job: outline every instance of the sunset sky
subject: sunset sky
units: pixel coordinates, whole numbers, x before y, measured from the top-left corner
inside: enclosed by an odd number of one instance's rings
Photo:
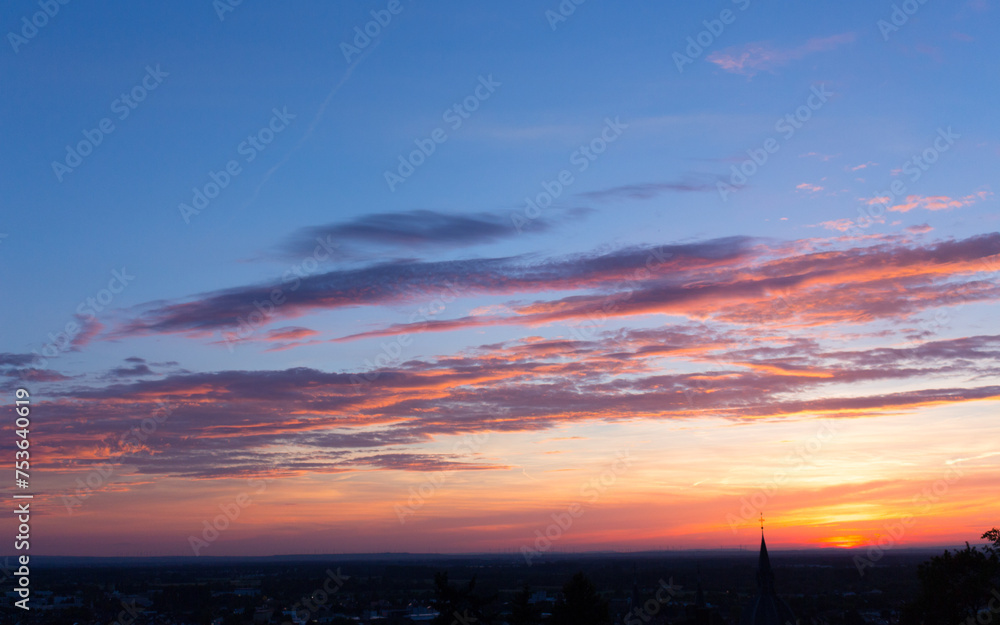
[[[994,79],[1000,67],[996,1],[904,3],[848,1],[827,6],[742,0],[695,3],[528,2],[431,4],[404,0],[340,3],[63,4],[43,21],[37,1],[16,0],[3,17],[0,267],[7,304],[0,309],[0,378],[7,407],[20,387],[32,393],[32,553],[54,555],[257,555],[302,553],[521,551],[548,531],[551,551],[737,547],[758,541],[761,512],[774,548],[865,546],[891,533],[896,546],[957,545],[1000,523],[1000,383],[998,170],[1000,134]],[[13,414],[4,450],[13,459]]]

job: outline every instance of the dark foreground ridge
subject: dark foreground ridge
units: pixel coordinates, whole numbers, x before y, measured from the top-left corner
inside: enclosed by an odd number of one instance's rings
[[[719,623],[737,625],[760,595],[761,554],[747,549],[621,553],[546,554],[528,564],[520,554],[421,554],[399,553],[249,557],[166,557],[110,558],[39,557],[31,623],[78,623],[242,625],[252,623],[447,623],[559,625],[574,602],[594,602],[587,613],[607,615],[594,623]],[[894,549],[860,575],[853,559],[864,550],[770,551],[763,583],[775,580],[777,592],[801,623],[893,623],[918,589],[917,566],[938,550]],[[0,623],[14,623],[24,615],[5,613]]]

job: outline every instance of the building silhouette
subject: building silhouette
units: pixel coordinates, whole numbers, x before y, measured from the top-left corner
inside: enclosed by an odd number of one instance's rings
[[[777,596],[774,585],[774,576],[770,563],[762,527],[760,552],[756,577],[758,592],[754,599],[744,610],[741,618],[740,625],[795,625],[797,621],[792,611],[784,601]]]

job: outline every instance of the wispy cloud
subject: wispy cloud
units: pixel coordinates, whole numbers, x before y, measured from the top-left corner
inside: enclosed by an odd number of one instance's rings
[[[823,161],[826,162],[840,156],[840,154],[830,155],[814,152],[799,154],[799,158],[807,158],[811,157],[818,158]]]
[[[867,161],[869,162],[846,168],[850,171],[856,171],[864,169],[872,166],[876,166],[879,164],[872,161]]]
[[[704,192],[709,191],[714,192],[716,188],[714,182],[698,181],[691,179],[686,179],[681,181],[671,182],[641,183],[618,186],[606,189],[581,193],[577,196],[596,201],[604,201],[624,199],[640,200],[651,199],[666,193]]]
[[[819,225],[829,230],[844,232],[850,231],[857,226],[853,220],[845,218],[841,218],[841,219],[825,221],[820,223]]]
[[[138,377],[156,375],[156,374],[147,364],[134,364],[130,366],[117,367],[108,372],[107,377],[112,378],[121,378]]]
[[[316,338],[320,333],[308,328],[297,326],[286,327],[273,329],[259,334],[254,333],[242,338],[237,335],[229,336],[226,339],[215,343],[229,346],[230,342],[262,344],[266,346],[265,351],[272,352],[283,351],[299,347],[318,344],[325,342]]]
[[[619,317],[656,314],[747,323],[768,304],[770,290],[785,290],[801,304],[786,321],[798,326],[863,322],[878,318],[902,318],[929,307],[945,305],[960,296],[984,301],[996,297],[999,288],[976,282],[969,276],[982,269],[982,260],[1000,253],[1000,232],[954,241],[949,240],[917,245],[903,238],[872,237],[873,244],[814,252],[816,246],[830,247],[829,242],[805,240],[770,245],[740,237],[674,245],[634,247],[618,251],[542,259],[521,257],[379,264],[352,270],[340,270],[301,279],[295,291],[287,287],[287,301],[267,318],[269,324],[307,314],[358,306],[380,306],[431,301],[439,296],[512,295],[575,291],[558,299],[543,298],[530,303],[516,302],[478,314],[397,324],[344,337],[352,339],[499,325],[529,326],[582,320],[596,315]],[[149,304],[144,311],[115,329],[113,336],[177,333],[202,336],[234,328],[237,319],[254,311],[254,301],[266,300],[276,285],[262,284],[209,293],[187,301]],[[840,231],[850,225],[840,219],[822,225]]]
[[[115,453],[117,441],[106,433],[128,430],[137,414],[151,414],[162,401],[175,407],[168,426],[157,430],[157,453],[136,453],[128,459],[134,474],[210,479],[237,477],[260,471],[277,460],[287,472],[321,474],[368,471],[508,470],[510,466],[477,456],[430,453],[421,445],[437,437],[483,432],[518,432],[552,430],[586,421],[694,419],[707,412],[735,420],[780,419],[803,414],[845,418],[874,417],[938,405],[1000,398],[1000,386],[957,383],[1000,364],[1000,335],[983,335],[860,350],[824,347],[817,340],[778,335],[756,326],[746,335],[692,322],[654,329],[599,333],[591,339],[523,340],[480,346],[460,355],[411,361],[369,372],[326,372],[310,368],[175,374],[153,380],[126,380],[99,388],[70,388],[50,395],[52,440],[44,464],[52,474],[103,462]],[[916,390],[884,391],[884,382],[901,383],[930,376],[938,383]],[[663,358],[686,363],[685,373],[662,368]],[[360,375],[378,373],[374,383],[358,388]],[[839,387],[842,393],[816,392]]]
[[[848,32],[827,37],[811,39],[798,47],[781,49],[762,42],[733,47],[710,54],[706,60],[717,65],[725,71],[744,75],[751,77],[762,71],[769,71],[814,53],[832,50],[854,41],[856,37],[854,33]]]
[[[900,321],[929,308],[969,301],[995,301],[1000,295],[1000,286],[976,279],[975,273],[990,271],[985,261],[1000,254],[1000,232],[956,241],[944,241],[920,246],[875,237],[876,244],[818,253],[811,250],[811,241],[798,241],[786,247],[786,255],[776,256],[777,248],[757,247],[748,255],[729,258],[724,262],[680,269],[667,264],[663,274],[651,274],[646,280],[607,285],[596,292],[586,292],[555,299],[511,306],[511,312],[400,324],[344,337],[350,340],[432,331],[437,332],[501,325],[533,326],[546,324],[579,322],[599,314],[605,318],[658,314],[743,324],[757,324],[764,315],[777,326],[805,328],[835,323],[859,324],[881,319]],[[773,311],[774,291],[786,292],[784,309]],[[826,222],[836,230],[839,222]]]
[[[342,259],[384,257],[387,252],[405,255],[425,251],[465,247],[496,242],[518,236],[519,231],[511,225],[509,212],[480,212],[464,214],[444,213],[431,210],[415,210],[406,212],[365,214],[347,221],[303,228],[292,235],[282,246],[282,252],[292,258],[310,254],[320,245],[326,249],[334,249],[334,257]],[[553,224],[553,219],[540,219],[531,220],[526,230],[530,232],[541,232],[549,230]]]
[[[889,211],[905,213],[917,208],[931,211],[952,210],[984,200],[993,195],[991,191],[979,191],[962,197],[954,198],[947,196],[929,196],[909,195],[903,203],[890,206]]]
[[[82,328],[75,334],[70,344],[70,351],[78,351],[87,345],[92,341],[103,331],[105,326],[94,317],[87,317],[79,315],[74,315]]]
[[[254,301],[267,301],[275,289],[281,289],[288,300],[270,316],[269,323],[294,318],[313,311],[425,301],[456,291],[463,295],[532,293],[553,290],[575,290],[606,287],[626,279],[628,275],[646,267],[651,258],[664,260],[665,266],[679,269],[706,269],[751,253],[751,241],[741,236],[695,243],[631,248],[610,253],[568,256],[539,260],[517,257],[503,257],[433,262],[403,261],[377,264],[355,269],[337,270],[284,282],[237,287],[204,294],[187,301],[148,303],[141,312],[114,330],[114,336],[168,333],[183,333],[202,336],[234,327],[238,319],[254,312]]]

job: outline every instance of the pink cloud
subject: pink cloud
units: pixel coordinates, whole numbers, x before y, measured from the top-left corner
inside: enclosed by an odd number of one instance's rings
[[[94,318],[86,319],[78,315],[76,316],[81,322],[81,329],[71,341],[71,350],[76,351],[87,345],[92,341],[104,330],[104,325]]]
[[[841,155],[837,154],[833,155],[828,155],[815,152],[808,152],[808,153],[799,154],[799,158],[814,157],[820,158],[821,160],[825,162],[837,157]]]
[[[929,196],[909,195],[904,203],[892,206],[887,210],[895,212],[908,212],[916,208],[921,208],[932,211],[950,210],[969,205],[992,196],[992,192],[986,191],[980,191],[958,198],[952,198],[948,196]],[[873,203],[874,199],[868,203]]]
[[[853,221],[849,219],[838,219],[834,220],[821,222],[819,225],[829,230],[833,230],[841,232],[846,232],[852,229],[855,225]]]
[[[876,166],[879,164],[871,161],[852,167],[848,167],[850,171],[857,171],[866,168],[870,166]]]
[[[266,340],[271,341],[275,341],[296,340],[318,335],[317,331],[302,327],[293,326],[271,330],[266,334]]]

